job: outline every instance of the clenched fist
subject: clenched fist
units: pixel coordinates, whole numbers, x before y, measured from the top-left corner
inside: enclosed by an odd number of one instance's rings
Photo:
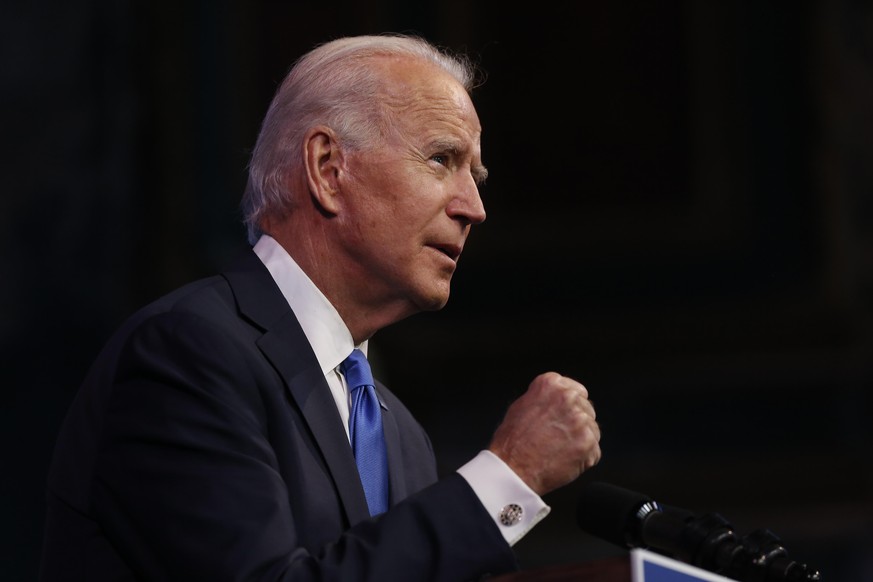
[[[542,495],[570,483],[599,462],[601,455],[599,443],[600,433],[594,408],[588,397],[588,391],[581,383],[554,372],[548,372],[535,377],[525,394],[511,404],[502,422],[496,431],[488,448],[505,462],[535,492]]]

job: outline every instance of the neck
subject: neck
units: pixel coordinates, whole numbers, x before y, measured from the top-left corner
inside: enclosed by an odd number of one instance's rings
[[[349,283],[366,280],[366,273],[355,273],[355,265],[349,265],[338,252],[334,252],[331,246],[320,241],[329,240],[320,229],[307,228],[303,225],[292,224],[287,219],[280,228],[264,228],[266,232],[280,244],[334,307],[348,328],[356,345],[371,338],[379,330],[407,317],[416,311],[407,302],[398,300],[390,301],[366,295],[366,288]]]

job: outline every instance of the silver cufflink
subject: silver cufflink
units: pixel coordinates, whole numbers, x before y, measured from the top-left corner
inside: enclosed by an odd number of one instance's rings
[[[516,504],[508,504],[502,508],[498,515],[498,517],[502,525],[507,526],[513,526],[521,521],[523,513],[522,507]]]

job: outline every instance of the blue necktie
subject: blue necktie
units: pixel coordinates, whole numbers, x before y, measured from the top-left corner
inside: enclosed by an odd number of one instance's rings
[[[388,471],[387,456],[382,425],[380,404],[376,395],[371,369],[365,356],[359,349],[355,349],[340,365],[351,393],[352,404],[350,413],[349,424],[351,444],[358,468],[371,516],[383,513],[388,510]]]

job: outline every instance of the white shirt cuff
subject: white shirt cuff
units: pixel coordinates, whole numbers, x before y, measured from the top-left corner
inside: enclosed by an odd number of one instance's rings
[[[465,478],[495,522],[508,544],[512,546],[517,542],[549,513],[551,508],[531,489],[499,457],[487,450],[483,450],[475,457],[456,471]]]

